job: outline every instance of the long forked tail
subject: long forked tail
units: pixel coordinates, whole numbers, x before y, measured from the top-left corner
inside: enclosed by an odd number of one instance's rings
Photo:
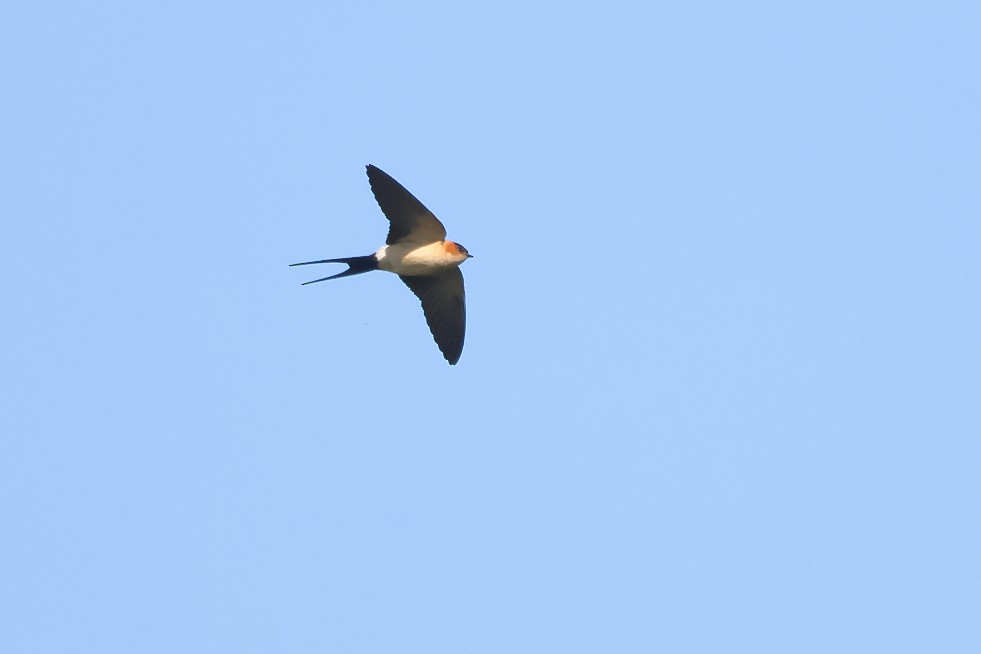
[[[304,285],[364,273],[378,269],[378,261],[373,254],[364,256],[331,259],[290,264],[290,266],[296,266],[327,263],[341,263],[346,264],[350,267],[343,272],[330,276],[306,282],[301,285]]]

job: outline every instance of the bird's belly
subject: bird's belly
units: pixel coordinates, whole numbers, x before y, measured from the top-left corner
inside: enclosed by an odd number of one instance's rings
[[[453,266],[459,265],[459,261],[451,259],[442,243],[434,243],[422,246],[414,244],[401,243],[384,247],[375,255],[379,260],[379,268],[401,275],[414,276],[421,276],[434,274]]]

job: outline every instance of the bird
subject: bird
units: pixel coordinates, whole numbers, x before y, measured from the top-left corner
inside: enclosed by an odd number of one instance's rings
[[[347,264],[348,268],[340,273],[302,283],[305,285],[380,270],[396,274],[419,299],[431,334],[442,355],[450,365],[455,365],[460,358],[464,345],[466,322],[466,309],[464,279],[459,266],[472,256],[463,245],[446,239],[446,229],[436,216],[396,180],[376,166],[368,164],[366,170],[371,190],[382,212],[390,223],[385,245],[370,255],[327,259],[290,264],[296,266],[329,263]]]

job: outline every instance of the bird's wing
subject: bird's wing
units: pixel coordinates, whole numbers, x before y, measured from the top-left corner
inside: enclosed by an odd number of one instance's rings
[[[465,293],[463,275],[457,266],[436,275],[428,276],[399,276],[402,280],[421,301],[428,325],[436,343],[447,361],[452,365],[456,364],[460,357],[464,344],[466,320]]]
[[[392,177],[378,168],[369,164],[366,169],[372,191],[381,209],[390,222],[390,230],[385,243],[389,245],[402,241],[409,241],[423,243],[430,243],[445,240],[446,230],[439,220],[417,199]]]

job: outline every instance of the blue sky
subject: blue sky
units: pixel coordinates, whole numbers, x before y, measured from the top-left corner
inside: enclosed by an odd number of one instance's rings
[[[981,257],[980,9],[968,2],[528,3],[9,3],[0,8],[0,184],[3,360],[0,366],[0,650],[14,652],[976,652],[981,644],[981,474]],[[366,183],[367,162],[385,169],[426,203],[476,258],[465,264],[470,329],[460,365],[448,367],[432,342],[415,298],[393,276],[379,273],[301,288],[320,270],[288,268],[290,262],[371,253],[388,229]]]

